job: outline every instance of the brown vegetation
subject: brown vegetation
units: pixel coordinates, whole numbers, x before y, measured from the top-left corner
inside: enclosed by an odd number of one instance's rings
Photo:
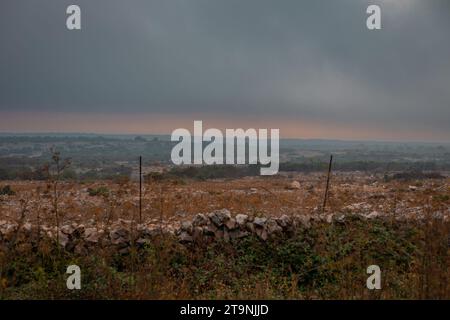
[[[0,221],[14,221],[18,226],[11,241],[0,250],[0,298],[142,298],[146,299],[245,298],[291,299],[304,298],[450,298],[449,279],[449,179],[429,179],[413,181],[387,181],[381,176],[369,176],[355,172],[333,174],[325,215],[357,213],[372,219],[349,218],[344,221],[320,222],[309,228],[301,227],[291,234],[263,242],[254,236],[229,242],[218,241],[204,244],[180,244],[176,237],[157,236],[143,246],[132,241],[131,249],[121,253],[109,247],[94,248],[89,254],[67,250],[36,232],[37,242],[24,241],[23,235],[26,230],[41,230],[41,226],[62,226],[74,222],[90,227],[108,227],[122,218],[136,223],[138,215],[137,183],[126,180],[113,182],[76,183],[59,181],[56,187],[58,216],[55,215],[55,183],[50,180],[46,182],[11,181],[6,183],[14,192],[0,197]],[[266,178],[260,177],[206,181],[184,180],[146,182],[144,189],[143,214],[144,224],[179,226],[182,221],[190,220],[197,214],[225,208],[235,214],[246,214],[253,217],[307,215],[314,216],[321,213],[325,183],[324,174],[313,173]],[[384,269],[383,290],[370,293],[365,286],[365,268],[374,262]],[[77,293],[65,289],[65,268],[72,263],[82,266],[84,288]]]

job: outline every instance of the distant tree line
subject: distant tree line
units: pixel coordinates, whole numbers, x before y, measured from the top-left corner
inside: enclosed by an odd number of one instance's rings
[[[186,178],[191,179],[202,180],[226,178],[239,178],[247,176],[255,176],[260,174],[260,165],[242,165],[238,166],[232,165],[209,165],[207,166],[195,166],[179,167],[175,167],[166,172],[162,174],[150,174],[149,177],[150,179],[181,178]]]
[[[89,170],[82,172],[77,172],[72,168],[68,168],[62,171],[60,178],[62,180],[77,180],[81,181],[98,180],[109,180],[124,177],[129,177],[132,172],[132,168],[123,166],[119,166],[115,167],[108,167],[97,170]],[[41,168],[35,169],[28,167],[11,167],[7,169],[0,167],[0,180],[48,180],[48,174]]]
[[[258,176],[260,173],[260,165],[211,165],[207,166],[198,166],[174,167],[163,173],[152,173],[147,176],[147,179],[154,180],[160,180],[170,178],[184,178],[202,180],[226,178],[238,178],[248,176]],[[343,162],[337,161],[333,163],[332,171],[351,171],[374,172],[382,173],[393,172],[450,171],[450,163],[418,162],[388,162],[366,161],[353,161]],[[109,166],[99,169],[90,169],[77,172],[74,168],[69,168],[63,171],[61,175],[61,180],[77,180],[81,181],[92,180],[108,180],[126,177],[130,177],[133,169],[130,167],[122,165],[118,166]],[[22,165],[18,166],[0,167],[0,180],[46,180],[47,176],[42,169],[33,169],[31,166]],[[324,161],[312,161],[308,162],[296,163],[289,162],[281,163],[279,172],[323,172],[327,170],[328,163]]]
[[[337,161],[333,163],[333,171],[354,171],[377,172],[402,171],[443,171],[450,170],[450,163],[421,162],[387,162],[365,161],[355,161],[341,162]],[[280,163],[280,171],[291,172],[309,172],[322,171],[326,170],[328,163],[319,161],[310,161],[312,162],[296,163]]]

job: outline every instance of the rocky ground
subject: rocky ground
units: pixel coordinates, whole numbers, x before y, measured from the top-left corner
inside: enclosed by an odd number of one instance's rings
[[[178,237],[179,241],[186,243],[221,239],[225,241],[242,238],[252,234],[264,240],[282,233],[288,233],[298,227],[309,227],[311,222],[320,221],[329,223],[342,222],[349,216],[357,216],[363,219],[370,219],[419,220],[431,217],[448,221],[450,214],[450,179],[427,179],[404,181],[389,180],[384,177],[353,172],[336,174],[332,177],[329,197],[326,208],[322,209],[324,190],[324,174],[288,175],[272,178],[248,178],[233,180],[175,182],[164,182],[145,184],[142,215],[138,209],[139,198],[135,183],[114,183],[98,182],[89,184],[59,183],[55,199],[54,185],[48,182],[9,182],[14,194],[0,196],[0,240],[5,244],[15,242],[19,235],[36,239],[45,237],[57,240],[63,248],[83,252],[93,246],[116,246],[124,253],[134,244],[143,245],[160,232]],[[91,192],[100,188],[101,192]]]

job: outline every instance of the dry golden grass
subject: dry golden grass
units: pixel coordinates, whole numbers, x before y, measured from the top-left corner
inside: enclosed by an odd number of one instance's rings
[[[167,221],[185,220],[198,213],[203,213],[224,208],[229,209],[233,215],[240,213],[259,215],[278,216],[284,214],[311,214],[321,209],[324,195],[325,178],[323,174],[301,174],[289,177],[253,177],[230,180],[197,181],[193,180],[172,182],[168,181],[146,183],[144,187],[143,200],[143,220],[160,219]],[[450,179],[403,182],[394,181],[384,182],[382,178],[353,173],[343,174],[333,174],[326,210],[330,212],[348,212],[347,206],[357,203],[363,203],[364,210],[388,213],[393,215],[419,212],[424,213],[438,210],[449,211]],[[133,182],[116,183],[103,181],[91,183],[60,182],[59,187],[61,193],[59,204],[63,223],[72,222],[86,222],[92,219],[97,222],[112,221],[118,219],[136,219],[138,215],[138,184]],[[50,219],[52,215],[51,190],[47,182],[25,181],[10,181],[2,184],[9,184],[17,194],[13,196],[3,197],[0,203],[0,219],[16,219],[20,214],[20,199],[27,199],[30,208],[27,220],[34,222],[38,219]],[[106,187],[110,195],[89,196],[87,188]],[[295,180],[300,181],[301,189],[289,189],[289,184]],[[417,186],[417,191],[410,190],[410,186]]]

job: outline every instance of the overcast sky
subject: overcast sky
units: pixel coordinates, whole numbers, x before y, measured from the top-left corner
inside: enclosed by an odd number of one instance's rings
[[[193,119],[204,120],[207,126],[279,126],[282,137],[408,140],[450,140],[450,1],[446,0],[312,0],[308,1],[292,0],[70,0],[0,0],[0,131],[60,131],[169,133],[180,125],[189,125]],[[366,9],[369,4],[380,4],[382,11],[382,31],[369,31],[366,27]],[[82,11],[82,31],[66,30],[66,9],[69,4],[78,4]]]

